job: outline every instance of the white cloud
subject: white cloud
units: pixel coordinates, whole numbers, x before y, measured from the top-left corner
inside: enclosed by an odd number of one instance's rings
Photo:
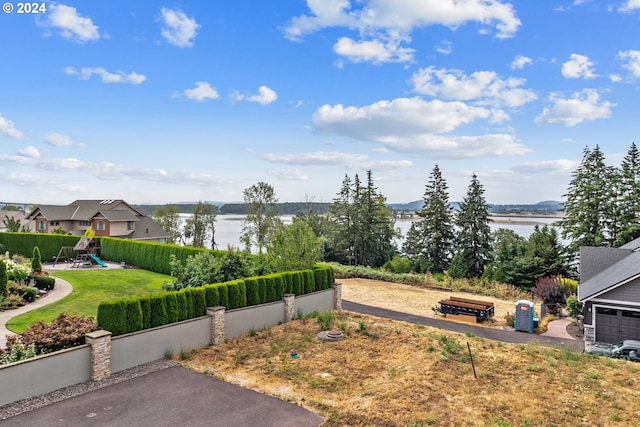
[[[580,162],[566,159],[559,159],[557,160],[553,160],[522,163],[511,168],[517,173],[534,174],[541,174],[546,175],[550,174],[559,175],[565,175],[569,174],[577,168]]]
[[[273,170],[268,172],[273,176],[281,180],[294,181],[304,181],[308,180],[308,176],[304,172],[299,169],[286,169],[284,170]]]
[[[178,47],[193,47],[193,41],[200,26],[194,19],[187,16],[182,11],[165,8],[163,7],[161,10],[164,26],[161,31],[162,36],[171,44]]]
[[[339,152],[320,151],[316,152],[295,154],[287,154],[265,153],[261,156],[264,160],[273,163],[310,166],[311,165],[346,165],[364,161],[368,159],[368,155],[360,154]]]
[[[98,75],[101,79],[103,83],[116,83],[141,84],[146,80],[146,76],[135,72],[127,73],[120,71],[114,73],[108,71],[101,67],[85,67],[78,70],[72,67],[65,67],[65,74],[78,76],[81,80],[89,80],[94,75]]]
[[[517,55],[514,60],[511,64],[511,69],[515,70],[518,69],[523,69],[526,65],[530,65],[534,62],[528,57],[521,55]]]
[[[188,98],[193,100],[202,101],[209,99],[216,99],[220,96],[217,91],[214,87],[211,87],[209,83],[200,81],[195,83],[196,87],[191,89],[187,89],[183,91],[184,95]]]
[[[453,51],[453,47],[452,42],[446,40],[442,40],[435,48],[436,51],[442,54],[443,54],[447,55],[452,53]]]
[[[611,82],[616,83],[622,81],[622,77],[620,75],[616,74],[610,74],[609,77],[611,81]]]
[[[400,42],[409,42],[411,33],[414,29],[432,25],[443,25],[454,29],[470,22],[476,22],[485,26],[478,32],[488,34],[487,27],[495,27],[497,38],[511,38],[521,24],[510,4],[504,4],[499,0],[469,0],[462,2],[454,0],[411,1],[399,0],[366,0],[354,2],[347,0],[306,0],[310,14],[293,17],[284,29],[285,38],[298,42],[306,35],[331,27],[342,27],[351,30],[357,30],[363,39],[357,42],[343,36],[333,48],[338,54],[345,55],[352,60],[356,58],[361,61],[370,60],[375,62],[396,61],[412,61],[414,50],[400,46]]]
[[[14,123],[10,120],[3,117],[0,112],[0,133],[5,135],[13,139],[20,140],[28,139],[26,137],[20,130],[16,129]]]
[[[29,146],[19,151],[19,154],[23,156],[29,157],[36,158],[40,157],[40,154],[38,150],[33,146]]]
[[[640,50],[631,50],[627,51],[620,51],[617,55],[619,59],[626,61],[623,67],[631,72],[634,77],[640,77]]]
[[[479,105],[486,105],[518,107],[538,98],[533,91],[521,88],[527,80],[514,78],[504,79],[500,78],[494,71],[481,71],[475,72],[468,76],[459,70],[437,69],[433,67],[427,67],[414,73],[411,79],[414,86],[414,91],[421,94],[433,96],[441,96],[448,99],[467,101],[475,100]]]
[[[552,97],[553,105],[545,108],[541,114],[533,120],[536,125],[550,124],[562,124],[568,127],[574,126],[585,121],[591,121],[604,118],[609,118],[611,115],[611,110],[616,104],[606,101],[601,101],[598,92],[594,89],[584,89],[582,92],[574,93],[572,98],[568,99],[564,99],[555,94]]]
[[[354,62],[363,62],[367,61],[375,63],[398,62],[405,62],[412,60],[414,49],[404,48],[399,46],[399,40],[393,40],[385,43],[383,40],[359,41],[355,41],[347,37],[341,37],[334,46],[334,50],[337,54],[345,57]]]
[[[392,101],[380,101],[364,107],[346,107],[342,105],[324,105],[317,110],[313,117],[314,126],[319,132],[338,135],[365,141],[380,143],[390,150],[422,156],[435,156],[441,158],[471,157],[513,154],[522,154],[530,150],[518,143],[512,135],[494,134],[475,136],[455,136],[438,134],[450,132],[463,125],[469,124],[480,119],[491,120],[494,116],[491,110],[470,106],[461,102],[444,102],[439,100],[425,101],[417,96],[413,98],[399,98]]]
[[[594,73],[593,67],[594,63],[590,61],[588,57],[586,56],[574,53],[570,55],[570,59],[562,65],[561,73],[566,78],[581,78],[589,79],[598,77],[598,75]]]
[[[49,132],[43,137],[44,142],[50,145],[58,147],[80,146],[84,146],[84,144],[75,142],[68,136],[55,132]]]
[[[268,87],[263,85],[264,86],[260,86],[258,90],[260,92],[256,95],[248,96],[244,96],[240,95],[238,99],[246,99],[247,101],[254,102],[258,103],[262,105],[266,105],[272,103],[277,99],[277,93]]]
[[[630,12],[636,9],[640,9],[640,0],[628,0],[626,4],[622,7],[619,10],[623,12]]]
[[[96,40],[100,39],[99,27],[94,24],[90,18],[79,16],[76,8],[64,5],[57,5],[53,4],[49,6],[49,12],[47,16],[48,21],[42,25],[54,28],[59,30],[62,37],[69,40],[80,43]]]

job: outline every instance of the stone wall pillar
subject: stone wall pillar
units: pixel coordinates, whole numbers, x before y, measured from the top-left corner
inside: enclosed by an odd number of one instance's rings
[[[290,321],[294,319],[295,313],[295,294],[289,293],[283,295],[283,299],[285,304],[285,323]]]
[[[112,333],[104,330],[99,330],[85,334],[85,342],[91,346],[91,371],[90,376],[91,380],[96,381],[109,378],[111,374],[111,339]]]
[[[334,309],[337,310],[342,310],[342,285],[343,284],[335,282],[333,286],[334,290]]]
[[[206,310],[207,315],[211,316],[212,327],[211,342],[214,346],[222,343],[224,343],[225,338],[225,306],[216,306],[214,307],[208,307]]]

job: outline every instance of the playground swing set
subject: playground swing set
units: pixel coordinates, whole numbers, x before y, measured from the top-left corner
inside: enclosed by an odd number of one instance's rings
[[[53,262],[54,267],[59,262],[71,262],[71,268],[84,268],[91,267],[94,263],[104,268],[108,267],[97,255],[99,248],[97,242],[90,237],[82,237],[75,246],[62,246],[57,256],[54,257]]]

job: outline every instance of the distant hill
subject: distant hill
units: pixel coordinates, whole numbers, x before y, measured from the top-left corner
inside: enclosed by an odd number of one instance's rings
[[[557,201],[543,201],[535,204],[512,204],[506,205],[490,204],[490,213],[495,214],[556,214],[560,212],[564,209],[564,203]],[[310,209],[317,214],[324,214],[328,212],[330,208],[330,203],[283,202],[278,204],[279,210],[281,215],[294,215],[301,212],[306,212]],[[216,207],[218,214],[232,214],[243,215],[248,213],[249,206],[243,203],[233,203],[207,202]],[[394,203],[387,205],[397,212],[404,211],[419,211],[423,205],[423,200],[419,200],[406,203]],[[147,204],[134,206],[147,215],[152,215],[156,208],[166,206],[166,204],[158,205]],[[189,203],[185,202],[172,204],[179,208],[181,213],[192,213],[193,209],[197,203]],[[451,202],[450,204],[454,210],[459,210],[459,202]]]

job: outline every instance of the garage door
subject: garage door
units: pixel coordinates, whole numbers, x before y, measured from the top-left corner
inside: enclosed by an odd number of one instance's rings
[[[600,307],[596,307],[596,341],[614,343],[626,339],[640,339],[640,312]]]

